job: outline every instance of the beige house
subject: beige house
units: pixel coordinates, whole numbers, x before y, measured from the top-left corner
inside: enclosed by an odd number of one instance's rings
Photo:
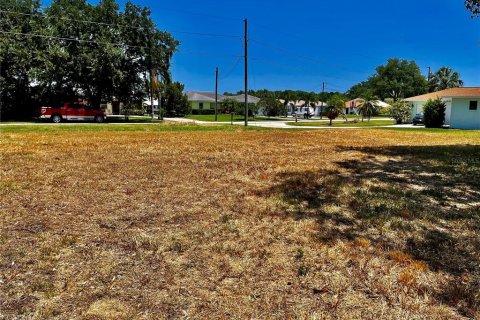
[[[199,112],[207,113],[209,112],[214,112],[215,108],[215,93],[213,92],[195,91],[191,91],[186,93],[191,106],[192,112],[198,113]],[[227,99],[234,99],[241,103],[245,103],[245,96],[243,95],[228,96],[218,94],[218,101],[219,107],[222,102]],[[248,95],[248,103],[257,104],[260,100],[259,98],[252,96]]]

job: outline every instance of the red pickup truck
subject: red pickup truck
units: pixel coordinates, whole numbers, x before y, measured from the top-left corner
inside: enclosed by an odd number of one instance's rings
[[[84,120],[94,121],[98,123],[103,123],[106,119],[106,114],[102,109],[77,102],[71,103],[66,103],[61,107],[41,107],[40,112],[40,119],[48,119],[55,123],[59,123],[65,120]]]

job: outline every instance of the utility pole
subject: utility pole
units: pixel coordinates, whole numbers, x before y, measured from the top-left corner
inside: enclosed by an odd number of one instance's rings
[[[248,115],[249,111],[248,102],[248,21],[246,18],[244,21],[245,32],[244,33],[244,45],[245,53],[244,57],[245,61],[245,90],[245,126],[248,126]]]
[[[217,66],[216,69],[216,77],[215,94],[215,121],[219,120],[218,119],[218,82],[219,70]]]
[[[325,88],[325,82],[322,82],[322,99],[324,98]],[[323,117],[323,109],[324,101],[322,101],[321,109],[320,118],[322,121]]]
[[[429,65],[428,70],[428,76],[427,79],[429,83],[431,76],[431,68]]]

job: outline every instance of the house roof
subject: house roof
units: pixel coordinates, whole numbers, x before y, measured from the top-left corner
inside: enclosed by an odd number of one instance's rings
[[[191,91],[186,93],[189,101],[202,102],[215,102],[215,93],[213,92],[199,91]],[[243,95],[228,96],[224,95],[218,94],[218,102],[222,102],[226,99],[234,99],[239,102],[244,102],[245,100],[245,96]],[[257,104],[260,100],[259,98],[249,95],[248,96],[248,103],[252,103]]]
[[[212,102],[215,102],[215,93],[211,92],[192,91],[186,93],[189,101]],[[220,98],[224,96],[220,95],[218,95],[218,99],[220,102]]]
[[[426,94],[408,98],[404,101],[426,101],[430,99],[443,98],[455,98],[453,97],[462,98],[476,98],[480,97],[480,87],[465,87],[461,88],[452,88]]]
[[[232,98],[238,101],[239,102],[245,102],[245,95],[238,95],[234,96],[223,96],[225,100],[227,98]],[[255,104],[259,102],[260,100],[261,99],[250,95],[247,95],[248,103],[253,103]]]
[[[288,105],[290,105],[296,107],[305,107],[306,105],[306,101],[304,100],[297,100],[295,101],[288,101]],[[324,102],[319,101],[314,103],[316,107],[324,106],[327,104]],[[282,104],[286,102],[285,101],[284,99],[278,99],[278,101],[282,103]]]
[[[345,106],[348,108],[352,108],[352,107],[356,108],[362,103],[363,103],[364,100],[359,98],[358,98],[348,101],[345,102]]]
[[[357,108],[366,100],[359,98],[358,98],[345,102],[345,106],[348,108]],[[374,104],[378,107],[389,107],[390,105],[380,100],[374,100]]]

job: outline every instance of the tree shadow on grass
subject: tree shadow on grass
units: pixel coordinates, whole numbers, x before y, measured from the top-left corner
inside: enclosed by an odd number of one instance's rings
[[[287,172],[275,176],[273,187],[266,191],[266,196],[281,198],[284,205],[276,212],[293,216],[298,219],[316,219],[320,225],[318,240],[326,242],[338,239],[352,240],[358,237],[367,238],[387,250],[393,249],[401,250],[428,264],[432,270],[449,273],[454,280],[438,295],[443,301],[458,308],[463,314],[470,316],[478,311],[480,299],[480,147],[469,145],[413,147],[402,146],[386,147],[340,147],[337,152],[347,152],[356,155],[352,160],[337,162],[339,171],[297,172]],[[385,236],[383,231],[387,228],[392,236]],[[458,285],[462,280],[464,285]]]

